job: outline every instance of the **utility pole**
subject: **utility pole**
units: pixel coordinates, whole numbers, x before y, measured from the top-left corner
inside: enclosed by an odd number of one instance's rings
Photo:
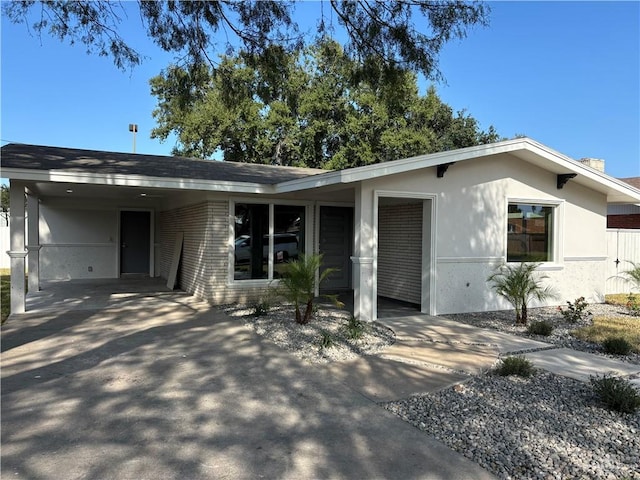
[[[136,124],[129,124],[129,131],[133,133],[133,153],[137,152],[136,151],[136,134],[138,130],[138,125]]]

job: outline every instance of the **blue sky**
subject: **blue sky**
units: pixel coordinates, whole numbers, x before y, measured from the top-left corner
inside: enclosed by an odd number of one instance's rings
[[[464,109],[480,121],[482,128],[494,125],[500,135],[510,138],[517,134],[525,134],[573,158],[593,157],[606,159],[606,172],[617,177],[640,176],[640,2],[493,2],[489,28],[474,27],[465,40],[456,40],[445,47],[440,58],[446,84],[436,85],[441,98],[456,110]],[[128,123],[138,123],[137,152],[168,155],[174,143],[149,139],[149,132],[155,126],[151,113],[156,103],[147,81],[169,63],[172,57],[160,51],[135,28],[138,23],[134,12],[125,28],[126,37],[149,58],[131,72],[118,71],[109,58],[86,55],[83,45],[69,46],[45,35],[40,38],[23,25],[13,25],[2,18],[1,81],[1,143],[16,142],[128,152],[132,150],[132,137],[128,130]]]

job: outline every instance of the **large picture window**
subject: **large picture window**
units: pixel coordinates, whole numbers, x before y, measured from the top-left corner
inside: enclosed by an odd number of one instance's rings
[[[553,246],[553,220],[554,206],[519,203],[508,203],[507,262],[549,262],[553,260],[552,250]]]
[[[297,259],[300,254],[304,253],[305,237],[305,207],[297,205],[274,205],[272,211],[269,204],[258,204],[236,203],[234,215],[235,220],[234,231],[235,238],[234,245],[234,280],[267,279],[280,278],[284,273],[290,260]],[[269,232],[273,232],[272,239]]]

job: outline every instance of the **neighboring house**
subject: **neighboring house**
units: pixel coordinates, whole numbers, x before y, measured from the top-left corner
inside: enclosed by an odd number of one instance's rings
[[[612,205],[608,206],[607,223],[607,227],[611,229],[640,229],[640,204],[636,203],[636,204]],[[640,177],[631,177],[629,178],[620,178],[621,181],[629,184],[637,189],[640,189]]]
[[[182,289],[217,304],[254,299],[279,277],[286,259],[305,252],[323,252],[326,265],[341,269],[328,279],[327,290],[353,289],[355,315],[366,321],[376,319],[378,295],[416,303],[422,312],[436,314],[504,309],[511,307],[491,291],[485,279],[500,262],[537,260],[560,296],[556,304],[585,295],[589,301],[601,301],[605,290],[607,250],[606,225],[608,204],[640,204],[640,190],[526,138],[517,139],[339,171],[327,171],[15,144],[2,146],[2,175],[11,179],[12,271],[19,279],[28,253],[30,288],[37,289],[40,279],[112,278],[138,274],[168,278],[179,257],[178,283]],[[14,282],[13,312],[24,310],[24,284]],[[40,240],[24,244],[24,191],[28,192],[29,238]]]

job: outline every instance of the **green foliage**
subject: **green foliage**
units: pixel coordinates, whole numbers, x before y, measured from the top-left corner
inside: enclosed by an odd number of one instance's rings
[[[10,276],[9,269],[0,269],[0,323],[4,323],[7,319],[10,314]]]
[[[532,322],[528,327],[527,331],[532,334],[540,335],[544,336],[548,336],[552,333],[553,329],[553,325],[549,321],[544,320],[540,321]]]
[[[318,272],[318,286],[332,273],[337,270],[332,268],[325,269],[320,272],[322,264],[322,255],[316,254],[311,254],[307,255],[300,255],[300,258],[289,263],[289,267],[286,273],[281,280],[281,291],[285,298],[294,304],[296,317],[296,322],[300,324],[308,324],[313,313],[316,282],[316,272]],[[301,314],[301,305],[305,305],[305,310],[304,315]]]
[[[270,286],[266,290],[261,296],[257,302],[253,304],[253,315],[257,317],[264,316],[268,314],[272,307],[274,302],[278,294],[277,289]]]
[[[527,313],[529,301],[536,300],[541,301],[558,297],[550,286],[543,287],[542,280],[547,279],[547,275],[535,275],[535,271],[540,264],[523,262],[515,264],[503,264],[497,267],[493,274],[488,277],[487,281],[491,283],[493,290],[512,304],[515,308],[517,324],[527,324],[528,317]]]
[[[627,297],[627,301],[625,305],[627,309],[629,314],[633,316],[640,316],[640,302],[634,293],[630,293]]]
[[[257,317],[264,316],[268,314],[270,310],[271,306],[269,302],[263,299],[253,305],[253,309],[254,311],[253,315]]]
[[[501,360],[500,364],[496,368],[496,372],[498,375],[505,376],[515,375],[526,378],[531,376],[535,370],[531,362],[523,356],[510,356]]]
[[[334,346],[335,346],[335,341],[332,335],[328,332],[323,330],[322,332],[321,330],[321,338],[319,344],[320,348],[330,348]]]
[[[605,339],[602,343],[602,345],[606,353],[620,355],[628,355],[633,348],[632,344],[624,338],[620,337],[610,337]]]
[[[578,297],[573,304],[570,300],[566,302],[568,306],[566,310],[564,310],[560,307],[557,308],[561,313],[566,321],[570,323],[575,323],[582,320],[586,316],[591,314],[591,312],[587,310],[588,304],[583,297]]]
[[[295,51],[304,47],[308,38],[316,38],[304,28],[298,28],[294,14],[297,1],[215,1],[138,1],[138,13],[133,4],[114,2],[74,2],[55,1],[3,2],[2,13],[13,23],[23,23],[38,34],[47,33],[61,40],[83,44],[89,53],[112,57],[116,67],[123,69],[140,64],[144,57],[119,34],[122,19],[139,18],[147,36],[164,50],[175,54],[180,62],[191,67],[202,64],[212,64],[217,47],[229,52],[237,44],[249,52],[261,55],[274,46],[280,46],[286,51]],[[352,59],[369,60],[381,64],[386,72],[399,67],[419,71],[429,78],[441,78],[438,66],[438,55],[445,43],[453,38],[464,38],[468,27],[488,24],[489,7],[480,2],[438,1],[391,2],[381,0],[377,1],[330,2],[321,4],[305,3],[305,18],[315,6],[317,35],[323,37],[339,29],[345,33],[346,48]],[[218,46],[219,39],[226,37],[227,41]]]
[[[631,261],[626,261],[632,265],[632,268],[629,269],[622,272],[621,277],[631,284],[634,289],[640,290],[640,263],[635,263]]]
[[[279,46],[271,47],[260,56],[245,52],[232,56],[223,56],[216,68],[201,67],[189,70],[175,65],[151,80],[151,90],[159,103],[152,114],[158,123],[151,136],[165,140],[175,133],[179,142],[174,154],[207,158],[219,152],[229,161],[338,169],[365,165],[417,155],[493,142],[499,139],[492,127],[486,133],[480,129],[477,121],[463,111],[456,113],[440,100],[432,86],[424,97],[418,94],[417,75],[408,71],[387,72],[377,64],[363,65],[351,59],[338,43],[324,38],[301,53],[289,53]]]
[[[356,340],[362,337],[365,332],[367,327],[366,323],[361,321],[358,317],[351,315],[347,323],[344,328],[346,333],[347,337],[353,340]]]
[[[623,379],[608,375],[601,377],[591,377],[590,382],[595,392],[603,403],[610,409],[624,413],[634,413],[640,406],[640,395],[631,383]]]
[[[8,185],[0,185],[0,215],[5,226],[9,226],[9,219],[10,197],[10,191]]]

